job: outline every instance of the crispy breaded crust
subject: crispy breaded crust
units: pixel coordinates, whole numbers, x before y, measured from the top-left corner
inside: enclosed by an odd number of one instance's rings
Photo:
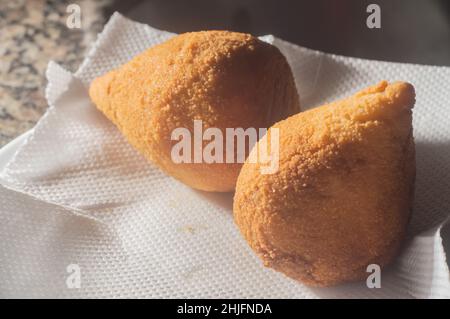
[[[89,94],[96,105],[120,130],[137,149],[166,172],[194,188],[210,191],[233,191],[242,164],[174,164],[170,156],[172,146],[178,141],[171,141],[171,132],[178,127],[186,127],[193,133],[193,119],[202,120],[204,130],[212,126],[221,129],[225,137],[225,128],[249,127],[266,128],[278,121],[300,111],[298,97],[292,73],[286,60],[276,47],[261,41],[251,35],[224,31],[204,31],[183,34],[175,37],[142,53],[121,67],[94,80],[90,87]]]
[[[404,237],[412,205],[415,170],[414,144],[412,130],[412,110],[415,100],[414,87],[408,83],[398,82],[391,84],[384,81],[348,98],[295,115],[274,125],[280,130],[280,154],[279,171],[272,175],[261,175],[258,164],[245,163],[238,178],[234,203],[234,218],[244,237],[266,265],[308,285],[315,286],[327,286],[367,278],[366,267],[370,264],[387,265],[397,253]]]

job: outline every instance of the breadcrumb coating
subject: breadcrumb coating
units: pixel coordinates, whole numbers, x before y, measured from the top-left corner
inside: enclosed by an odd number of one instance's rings
[[[291,70],[285,58],[276,47],[261,41],[251,35],[225,31],[204,31],[182,34],[147,50],[119,68],[92,81],[89,92],[94,103],[119,129],[133,146],[167,173],[194,188],[209,191],[233,191],[242,163],[201,163],[174,163],[170,156],[172,147],[177,141],[171,141],[171,134],[174,129],[180,127],[188,128],[193,134],[193,120],[202,120],[204,130],[211,127],[218,128],[225,134],[225,128],[268,128],[274,123],[300,111],[299,100]]]
[[[382,267],[390,263],[399,250],[405,233],[412,205],[415,168],[414,141],[412,131],[412,110],[415,100],[414,88],[411,84],[400,82],[389,84],[383,81],[348,98],[303,112],[277,123],[273,127],[279,128],[280,140],[279,172],[271,175],[260,174],[259,164],[245,163],[238,178],[234,202],[234,219],[245,239],[266,265],[308,285],[315,286],[327,286],[367,278],[366,268],[370,264],[377,264]]]

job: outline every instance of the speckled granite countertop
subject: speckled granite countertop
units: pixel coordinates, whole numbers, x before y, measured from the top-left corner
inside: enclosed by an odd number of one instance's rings
[[[33,126],[45,111],[47,106],[44,94],[46,84],[45,71],[49,60],[53,60],[59,63],[71,71],[75,71],[82,60],[89,44],[93,42],[98,32],[103,28],[106,18],[103,12],[111,2],[110,0],[94,1],[52,1],[36,0],[30,1],[23,0],[19,1],[0,1],[0,137],[0,147]],[[68,13],[66,13],[67,5],[76,2],[81,8],[82,29],[69,29],[66,25]]]

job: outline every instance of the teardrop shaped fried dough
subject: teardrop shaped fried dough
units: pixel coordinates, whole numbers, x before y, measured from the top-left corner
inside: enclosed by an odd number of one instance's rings
[[[124,65],[94,80],[89,91],[91,98],[96,105],[119,129],[133,146],[167,173],[194,188],[209,191],[233,191],[242,163],[174,163],[171,157],[172,147],[179,142],[171,139],[172,132],[177,128],[188,128],[193,138],[193,120],[203,120],[203,132],[208,128],[219,128],[225,137],[225,128],[267,128],[276,122],[300,111],[299,101],[292,73],[285,58],[276,47],[261,41],[251,35],[224,31],[204,31],[183,34],[175,37],[140,54]],[[204,141],[203,146],[209,143]]]
[[[404,237],[411,210],[415,172],[414,144],[412,130],[412,110],[415,100],[414,87],[408,83],[398,82],[390,84],[384,81],[348,98],[295,115],[274,125],[279,131],[279,171],[270,175],[260,174],[260,164],[245,163],[239,175],[234,202],[234,218],[241,232],[251,247],[268,266],[308,285],[315,286],[326,286],[366,278],[370,274],[365,271],[369,264],[387,265],[397,253]]]

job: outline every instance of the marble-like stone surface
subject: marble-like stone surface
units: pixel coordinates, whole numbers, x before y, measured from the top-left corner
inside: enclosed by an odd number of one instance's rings
[[[101,31],[107,18],[104,13],[105,9],[111,4],[111,0],[93,1],[89,0],[75,1],[18,0],[13,1],[0,1],[0,143],[0,147],[32,127],[46,110],[47,106],[44,94],[46,84],[45,71],[49,60],[53,60],[59,63],[70,71],[75,71],[81,62],[88,47],[96,38],[97,33]],[[72,3],[77,3],[81,9],[81,29],[71,29],[67,27],[66,22],[68,17],[67,6]]]

